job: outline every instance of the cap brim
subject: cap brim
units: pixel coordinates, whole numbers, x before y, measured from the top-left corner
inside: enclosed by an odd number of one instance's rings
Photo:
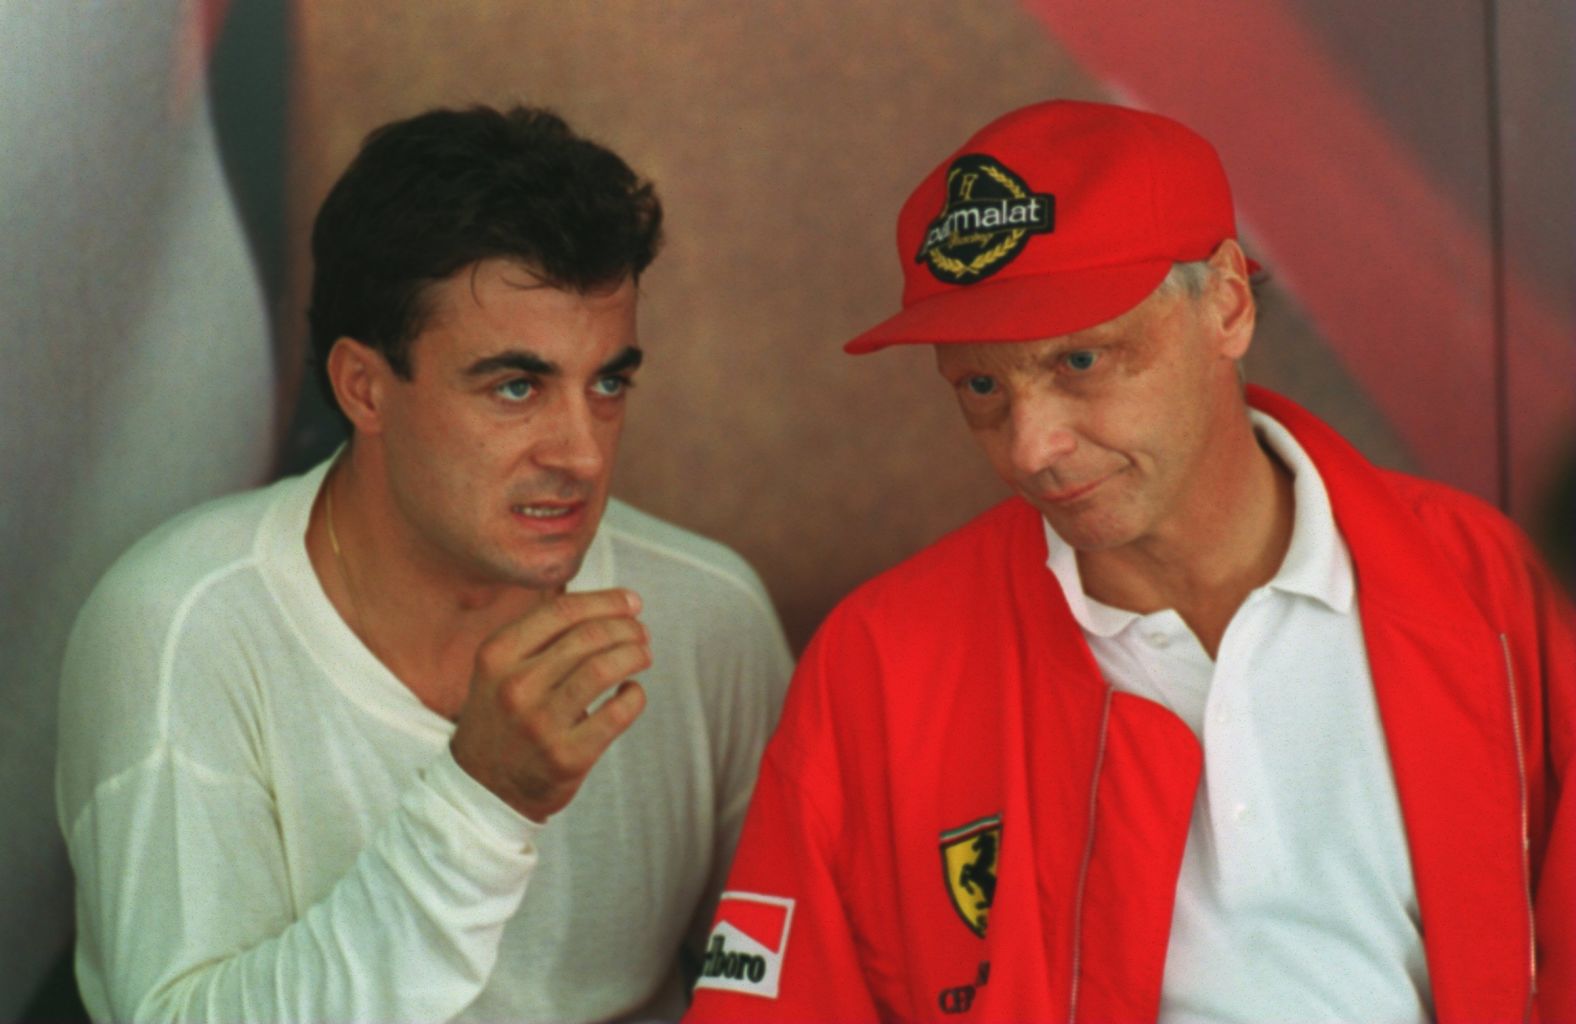
[[[846,343],[843,350],[850,354],[864,354],[897,344],[936,344],[1035,340],[1064,335],[1109,321],[1132,309],[1156,289],[1174,264],[1168,259],[997,280],[949,290],[918,302]]]

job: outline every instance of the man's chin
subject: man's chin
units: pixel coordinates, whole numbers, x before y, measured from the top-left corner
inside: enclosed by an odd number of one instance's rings
[[[584,559],[584,550],[571,557],[527,563],[514,566],[509,574],[509,583],[530,589],[549,591],[563,589],[579,572]]]
[[[558,590],[567,585],[578,573],[595,535],[595,521],[601,517],[587,517],[574,528],[563,532],[523,538],[517,533],[494,551],[491,564],[500,582],[536,590]]]
[[[1110,550],[1124,546],[1133,540],[1135,531],[1110,517],[1103,517],[1091,515],[1075,516],[1067,515],[1065,509],[1043,507],[1038,503],[1034,503],[1050,527],[1063,542],[1076,551],[1090,553]]]

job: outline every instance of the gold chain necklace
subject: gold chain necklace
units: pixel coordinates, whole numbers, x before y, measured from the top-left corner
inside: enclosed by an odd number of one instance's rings
[[[342,552],[335,528],[335,524],[333,511],[332,486],[330,480],[330,485],[324,488],[327,527],[332,550],[336,560],[342,560]],[[348,576],[341,565],[341,574],[346,576],[347,589],[349,588]]]
[[[363,629],[365,621],[348,568],[348,560],[344,558],[335,526],[332,491],[333,487],[333,480],[331,476],[324,489],[326,521],[332,551],[347,593],[349,597],[355,621],[348,624],[353,632],[370,649],[371,645]]]
[[[336,564],[350,599],[355,622],[347,621],[347,625],[374,657],[382,660],[364,630],[365,618],[360,608],[358,599],[348,571],[348,559],[344,558],[335,527],[332,492],[332,477],[330,477],[323,489],[328,534]],[[458,710],[451,712],[443,709],[423,698],[423,702],[434,712],[453,722],[458,720]]]

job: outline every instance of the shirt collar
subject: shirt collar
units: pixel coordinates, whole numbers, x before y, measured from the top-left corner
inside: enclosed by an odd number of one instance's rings
[[[577,573],[564,588],[569,592],[583,592],[610,588],[614,586],[616,576],[613,547],[608,520],[610,515],[614,513],[617,503],[615,499],[609,498],[595,534],[587,549]]]
[[[1074,549],[1062,540],[1042,515],[1042,520],[1048,549],[1047,566],[1056,577],[1062,589],[1071,613],[1082,630],[1087,634],[1103,637],[1115,636],[1140,617],[1137,613],[1110,606],[1088,597],[1082,586],[1081,576]]]
[[[1293,474],[1294,515],[1291,539],[1286,556],[1268,586],[1282,592],[1310,597],[1343,614],[1351,610],[1355,587],[1349,552],[1337,529],[1326,489],[1312,460],[1284,426],[1257,409],[1248,410],[1258,438]],[[1060,584],[1073,617],[1086,633],[1103,637],[1114,636],[1140,617],[1137,613],[1109,606],[1089,597],[1084,590],[1075,552],[1042,517],[1048,552],[1046,564]]]
[[[1277,421],[1257,410],[1251,410],[1250,414],[1260,441],[1278,457],[1294,477],[1294,518],[1291,541],[1286,555],[1269,587],[1314,598],[1340,614],[1351,610],[1355,589],[1354,576],[1349,552],[1337,529],[1327,490],[1313,461],[1289,431]]]

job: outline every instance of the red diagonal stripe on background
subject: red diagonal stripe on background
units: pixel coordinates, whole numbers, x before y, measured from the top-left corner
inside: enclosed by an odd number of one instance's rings
[[[169,75],[168,110],[171,117],[187,116],[191,111],[198,93],[205,85],[209,65],[223,29],[230,5],[230,0],[182,0],[178,15],[179,21],[173,43]]]
[[[220,35],[230,7],[230,0],[199,0],[198,17],[200,21],[201,33],[205,56],[211,56]]]

